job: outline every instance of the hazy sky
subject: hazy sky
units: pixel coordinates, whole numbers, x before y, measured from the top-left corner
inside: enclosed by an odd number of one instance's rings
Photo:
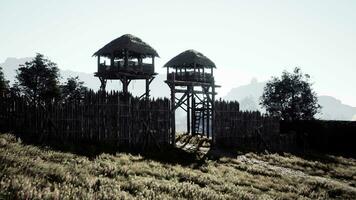
[[[8,57],[27,57],[34,56],[36,52],[42,53],[58,64],[60,68],[93,73],[96,69],[96,59],[91,55],[107,43],[123,34],[130,33],[139,37],[156,49],[161,57],[157,61],[156,71],[164,74],[162,67],[170,58],[187,49],[196,49],[210,58],[217,65],[216,76],[217,83],[223,86],[218,92],[223,96],[233,87],[248,83],[254,76],[260,81],[268,80],[272,76],[280,75],[283,70],[291,70],[296,66],[301,67],[304,72],[310,74],[314,83],[314,89],[320,95],[331,95],[350,105],[356,106],[356,21],[356,0],[318,0],[242,1],[235,0],[227,1],[218,0],[188,1],[153,1],[118,1],[96,1],[64,0],[58,1],[44,0],[22,1],[0,1],[0,63]]]

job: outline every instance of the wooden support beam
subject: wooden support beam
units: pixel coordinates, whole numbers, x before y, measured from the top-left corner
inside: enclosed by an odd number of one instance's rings
[[[187,132],[189,135],[190,131],[191,124],[190,115],[191,115],[190,110],[191,110],[190,107],[190,99],[191,93],[191,89],[188,85],[188,90],[187,101],[186,106],[187,104],[187,111],[186,109],[187,117]]]
[[[175,147],[175,130],[176,132],[175,127],[175,108],[174,110],[175,104],[175,88],[174,83],[171,87],[171,138],[172,146]]]
[[[170,82],[174,82],[176,84],[174,85],[181,86],[185,86],[189,85],[194,86],[212,86],[212,84],[210,83],[199,82],[193,81],[181,81],[173,79],[170,79],[165,81],[166,83]],[[219,85],[213,85],[217,88],[218,87],[222,87]]]
[[[103,78],[104,77],[99,77],[99,79],[101,83],[100,89],[101,91],[105,91],[106,87],[107,79]]]
[[[204,102],[203,101],[197,94],[197,92],[196,94],[194,90],[193,92],[194,96],[199,99],[200,102]]]
[[[213,148],[216,142],[215,139],[215,134],[214,129],[215,129],[214,125],[215,126],[214,122],[215,118],[215,96],[213,93],[212,98],[212,105],[211,103],[212,107],[211,106],[212,114],[211,126],[212,140],[212,144]],[[215,92],[215,88],[213,85],[212,90],[214,94]]]
[[[197,91],[194,91],[195,94],[212,94],[212,92]],[[176,93],[184,93],[188,90],[181,89],[176,89]],[[216,92],[215,94],[217,94]]]
[[[205,68],[203,67],[202,71],[203,75],[203,79],[205,80]]]
[[[123,93],[126,94],[128,93],[128,83],[129,83],[126,77],[122,78],[124,79],[120,79],[122,83],[123,87]]]
[[[129,54],[128,56],[129,53],[127,49],[125,49],[124,52],[124,68],[127,68],[128,66],[128,60]]]
[[[151,82],[156,78],[153,76],[149,78],[149,84],[151,84]]]
[[[195,107],[196,109],[195,105],[196,107],[195,101],[194,94],[192,97],[192,108],[191,112],[192,120],[191,126],[192,124],[192,135],[196,135],[196,122]]]
[[[146,99],[148,100],[150,95],[149,92],[150,92],[149,87],[150,83],[149,79],[146,79],[146,92],[145,90]]]
[[[182,106],[178,106],[186,112],[187,112],[187,109],[181,105]]]
[[[187,106],[187,104],[185,102],[186,100],[182,102],[181,105]],[[176,101],[177,99],[179,102],[180,99],[176,97]],[[187,95],[187,97],[188,97],[188,96]]]
[[[209,87],[205,88],[207,87],[202,87],[202,89],[203,89],[205,94],[207,94],[209,91]],[[209,95],[207,95],[208,102],[209,100],[212,104],[213,102],[213,101]],[[216,96],[214,95],[215,93],[215,89],[212,93],[213,96]]]
[[[210,138],[210,128],[211,130],[210,123],[210,119],[211,121],[210,116],[211,116],[210,113],[211,112],[209,102],[207,105],[207,137]]]
[[[113,67],[114,65],[114,55],[112,52],[110,59],[110,66]]]
[[[150,93],[151,89],[150,91],[149,86],[154,79],[156,77],[151,77],[145,79],[146,81],[146,89],[145,93],[140,96],[139,99],[141,99],[146,96],[147,96],[147,79],[149,80],[148,83],[148,90]]]
[[[98,70],[97,70],[99,73],[100,63],[100,55],[98,55],[97,60],[97,64]]]
[[[145,97],[146,93],[143,94],[138,98],[141,99],[144,97]]]
[[[203,100],[202,104],[203,102],[202,108],[203,106],[202,117],[202,133],[204,136],[206,128],[205,125],[205,119],[206,121],[205,117],[206,119],[205,113],[206,115],[206,102],[204,96],[203,94]]]
[[[179,100],[176,104],[174,108],[175,109],[179,107],[185,100],[186,102],[185,96],[186,98],[187,94],[186,92]]]

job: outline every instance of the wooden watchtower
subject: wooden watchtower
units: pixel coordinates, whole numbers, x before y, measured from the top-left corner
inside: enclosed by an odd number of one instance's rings
[[[201,53],[194,50],[187,50],[173,58],[163,66],[167,68],[167,80],[165,81],[171,89],[171,106],[172,104],[171,112],[173,141],[175,137],[175,110],[179,107],[183,109],[187,114],[187,132],[194,135],[199,134],[209,137],[213,136],[212,132],[214,127],[213,123],[214,113],[214,104],[216,92],[215,91],[217,86],[214,79],[213,71],[216,66],[212,61]]]
[[[119,80],[122,82],[124,95],[128,93],[128,86],[132,80],[146,80],[146,91],[140,98],[144,97],[149,98],[149,85],[155,77],[155,57],[159,57],[156,51],[150,46],[137,37],[129,34],[126,34],[112,41],[97,51],[93,56],[97,56],[97,64],[98,68],[96,73],[94,75],[99,78],[101,85],[100,90],[105,91],[107,80]],[[149,63],[145,63],[146,59]]]

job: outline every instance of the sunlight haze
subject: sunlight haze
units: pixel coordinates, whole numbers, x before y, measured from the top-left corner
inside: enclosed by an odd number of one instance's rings
[[[314,84],[314,90],[320,95],[330,95],[340,99],[343,103],[356,106],[356,42],[356,1],[347,0],[333,1],[324,0],[306,1],[239,1],[235,0],[215,1],[108,1],[51,1],[47,0],[21,1],[14,0],[0,2],[0,63],[10,56],[19,58],[34,56],[36,52],[42,53],[58,64],[60,69],[93,73],[97,70],[96,58],[92,57],[93,53],[112,40],[126,33],[136,35],[156,49],[160,56],[156,63],[156,72],[166,73],[162,66],[169,60],[186,49],[194,49],[201,52],[216,63],[216,83],[223,86],[218,89],[219,96],[223,96],[234,87],[249,83],[253,77],[260,81],[266,81],[272,76],[280,76],[283,70],[291,70],[298,65],[302,71],[311,75],[311,79]]]

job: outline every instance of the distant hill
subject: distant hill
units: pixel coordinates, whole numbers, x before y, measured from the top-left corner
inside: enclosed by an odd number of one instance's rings
[[[356,117],[356,107],[354,107],[344,104],[341,103],[341,101],[333,97],[329,96],[319,96],[318,99],[319,99],[319,103],[322,107],[322,113],[318,116],[323,119],[338,120],[356,120],[355,115]]]
[[[232,89],[224,98],[228,100],[235,100],[239,101],[241,110],[258,110],[264,112],[259,105],[259,100],[263,92],[263,89],[266,83],[267,82],[259,82],[255,79],[253,79],[249,84],[237,87]],[[316,116],[318,118],[328,120],[356,120],[356,107],[354,107],[341,103],[341,101],[331,96],[318,96],[318,101],[322,108],[321,113]]]
[[[267,82],[258,82],[256,78],[253,78],[249,84],[240,86],[235,88],[232,88],[227,94],[224,98],[224,99],[229,100],[235,100],[239,101],[241,110],[262,110],[260,106],[259,105],[259,99],[263,92],[263,89],[266,83]]]
[[[23,64],[28,61],[29,61],[33,58],[29,57],[23,58],[16,58],[10,57],[6,59],[4,63],[0,63],[0,65],[3,69],[4,74],[6,79],[10,81],[10,84],[13,84],[15,79],[16,73],[17,68],[18,70],[19,65]]]

